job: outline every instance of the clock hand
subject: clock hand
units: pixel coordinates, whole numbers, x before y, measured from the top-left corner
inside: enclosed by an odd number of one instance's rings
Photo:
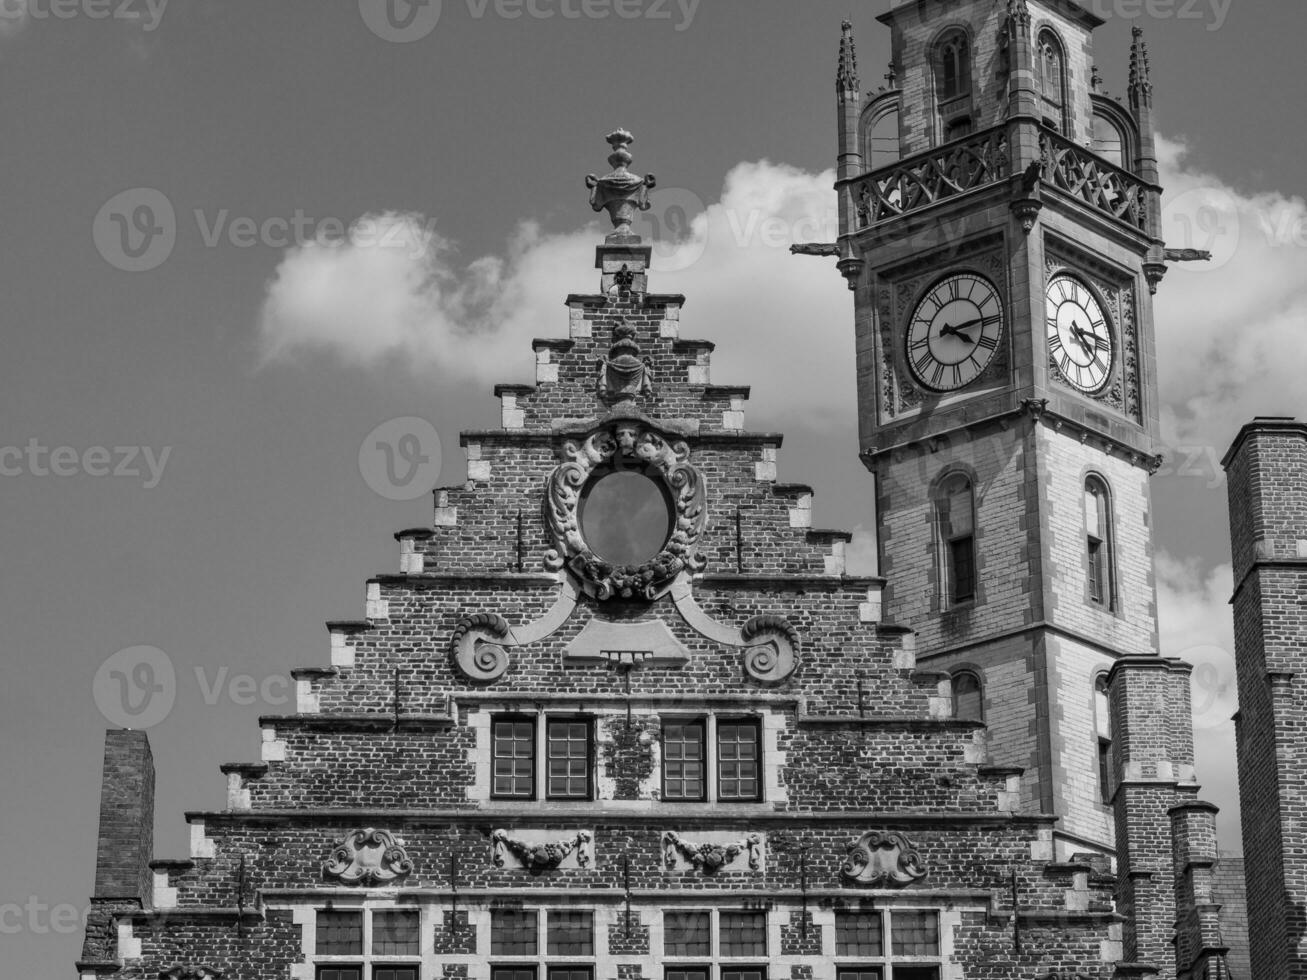
[[[940,329],[939,336],[942,337],[953,335],[958,337],[968,344],[972,343],[971,338],[962,331],[982,322],[978,320],[974,320],[956,327],[945,324]]]
[[[1071,324],[1071,331],[1086,352],[1092,354],[1097,350],[1098,342],[1097,336],[1081,328],[1074,320]],[[1093,339],[1093,348],[1091,351],[1089,339]]]

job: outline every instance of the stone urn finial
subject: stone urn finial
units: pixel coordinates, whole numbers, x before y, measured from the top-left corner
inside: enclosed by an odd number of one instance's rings
[[[628,242],[639,239],[631,233],[631,224],[638,211],[649,210],[648,191],[657,185],[654,175],[642,176],[631,173],[628,168],[633,158],[628,147],[635,139],[628,131],[618,129],[605,138],[613,149],[607,160],[613,170],[605,176],[599,177],[592,174],[586,177],[586,185],[591,191],[590,203],[595,212],[607,209],[615,229],[606,239],[611,242]]]

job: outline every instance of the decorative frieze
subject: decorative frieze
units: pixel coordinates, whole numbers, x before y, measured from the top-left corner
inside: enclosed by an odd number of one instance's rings
[[[688,866],[707,875],[723,870],[730,870],[729,866],[743,855],[747,856],[747,864],[750,871],[761,870],[763,854],[763,840],[760,834],[750,833],[745,838],[728,842],[709,840],[698,842],[688,841],[673,831],[666,831],[663,836],[664,862],[669,871]]]
[[[370,828],[351,832],[337,846],[323,866],[324,876],[349,884],[359,884],[365,886],[379,885],[407,875],[413,871],[413,864],[408,857],[401,841],[385,831]]]
[[[511,868],[515,865],[533,873],[539,873],[560,868],[568,858],[574,856],[575,867],[589,868],[593,861],[593,833],[584,829],[570,837],[548,842],[524,840],[510,836],[508,830],[498,829],[492,833],[492,863],[498,868]]]
[[[224,973],[204,966],[176,966],[158,974],[159,980],[223,980]]]
[[[927,871],[920,855],[910,840],[900,833],[871,831],[850,843],[847,849],[848,856],[841,870],[841,875],[848,883],[889,887],[902,887],[926,877]]]

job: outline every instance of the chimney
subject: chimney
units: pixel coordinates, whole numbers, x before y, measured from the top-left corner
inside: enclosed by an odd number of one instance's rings
[[[153,856],[153,832],[155,773],[149,739],[144,731],[113,730],[106,733],[101,796],[94,897],[98,899],[135,899],[145,906],[151,894],[152,875],[148,865]]]

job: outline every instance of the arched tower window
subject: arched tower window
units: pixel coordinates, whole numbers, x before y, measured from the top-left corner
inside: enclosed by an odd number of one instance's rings
[[[1113,121],[1102,115],[1095,115],[1093,119],[1093,150],[1118,167],[1126,168],[1124,152],[1125,148],[1125,140],[1121,131]]]
[[[962,670],[953,675],[951,681],[954,715],[958,720],[967,720],[984,721],[983,685],[978,675],[971,670]]]
[[[1067,112],[1065,58],[1061,43],[1053,31],[1046,29],[1039,33],[1036,49],[1036,75],[1041,97],[1044,124],[1064,134],[1067,129]]]
[[[1084,491],[1087,593],[1090,601],[1110,610],[1114,606],[1113,553],[1111,500],[1107,485],[1102,479],[1091,475],[1086,481]]]
[[[948,477],[941,486],[936,504],[940,543],[941,585],[946,607],[973,601],[976,593],[976,575],[974,501],[973,487],[970,478],[961,472]]]
[[[942,138],[946,142],[969,134],[973,129],[971,96],[972,90],[972,75],[970,41],[966,32],[958,27],[944,34],[937,43],[935,63],[937,101],[939,110]]]
[[[1106,674],[1100,674],[1096,677],[1094,686],[1095,736],[1095,746],[1100,799],[1104,804],[1110,804],[1112,797],[1112,754],[1113,740]]]
[[[868,160],[872,170],[897,162],[901,157],[901,146],[900,117],[898,108],[894,107],[877,118],[870,128],[868,135]]]

